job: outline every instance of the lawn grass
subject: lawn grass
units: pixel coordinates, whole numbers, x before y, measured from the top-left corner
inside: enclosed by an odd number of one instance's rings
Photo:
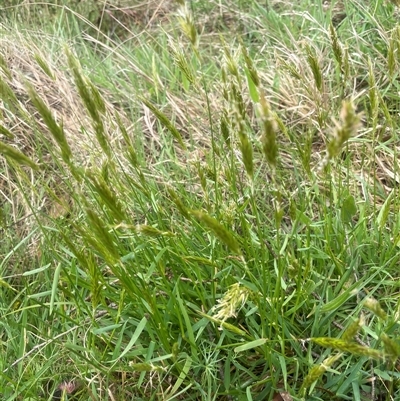
[[[400,115],[400,31],[398,6],[389,2],[295,3],[221,0],[217,2],[148,2],[144,8],[132,7],[136,24],[117,24],[114,19],[102,19],[85,8],[24,5],[5,9],[0,26],[0,154],[1,226],[0,230],[1,326],[0,395],[2,400],[274,400],[400,400],[399,344],[400,172],[398,160]],[[100,16],[111,18],[105,4]]]

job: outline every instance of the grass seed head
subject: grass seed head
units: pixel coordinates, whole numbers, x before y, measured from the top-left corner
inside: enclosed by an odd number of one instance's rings
[[[380,337],[384,345],[384,350],[385,348],[387,358],[394,363],[400,356],[400,344],[396,341],[392,339],[384,333],[382,333]]]
[[[379,302],[379,301],[374,298],[370,297],[369,297],[364,300],[363,306],[370,310],[372,312],[381,319],[386,321],[388,316],[381,306]]]
[[[224,322],[231,317],[236,317],[238,311],[243,307],[247,300],[250,294],[250,290],[243,286],[238,283],[233,284],[219,301],[215,308],[218,312],[213,317]]]
[[[192,45],[195,50],[198,48],[199,38],[198,33],[194,21],[192,13],[186,4],[182,4],[178,11],[178,16],[177,14],[178,21],[184,35],[188,38]]]
[[[29,158],[19,151],[12,146],[9,145],[1,141],[0,142],[0,154],[1,154],[9,161],[13,161],[17,163],[19,165],[25,165],[30,167],[35,170],[39,170],[39,166],[35,163]]]
[[[321,92],[322,92],[323,88],[323,77],[321,68],[317,57],[314,50],[308,45],[306,47],[307,60],[312,72],[317,89]]]
[[[235,113],[236,119],[236,125],[238,129],[238,134],[240,142],[240,149],[242,156],[243,163],[245,167],[247,173],[250,179],[253,180],[254,171],[253,156],[253,148],[252,144],[249,139],[246,130],[246,123],[241,114],[239,110]]]
[[[191,214],[195,216],[198,220],[206,225],[217,237],[219,239],[228,246],[231,251],[237,254],[241,254],[241,250],[239,244],[232,233],[218,222],[216,219],[203,212],[199,211],[191,211]]]
[[[339,66],[342,73],[344,72],[343,68],[344,64],[344,56],[342,46],[340,42],[339,41],[336,30],[333,24],[331,22],[330,27],[330,32],[331,44],[334,55],[335,58]]]
[[[343,101],[342,108],[340,114],[340,122],[333,133],[333,137],[331,141],[328,145],[328,160],[338,156],[343,147],[350,138],[356,134],[361,124],[360,122],[361,116],[355,112],[355,108],[352,102],[348,101]]]
[[[268,103],[264,95],[265,94],[260,94],[260,102],[258,105],[259,122],[261,130],[261,137],[262,149],[268,163],[274,168],[275,168],[277,164],[278,148],[276,140],[277,124],[275,119],[271,111]]]
[[[176,65],[186,78],[192,85],[197,85],[196,76],[188,62],[188,57],[184,52],[181,46],[174,43],[174,41],[170,38],[169,44],[169,48],[172,54],[173,59]]]
[[[345,341],[341,339],[334,338],[328,337],[321,337],[319,338],[312,338],[311,340],[321,346],[328,348],[333,348],[338,350],[342,352],[347,352],[356,355],[368,357],[375,359],[383,359],[384,355],[381,351],[364,346],[352,341]]]
[[[69,165],[72,154],[71,150],[66,139],[65,133],[62,124],[58,124],[53,116],[51,111],[45,103],[30,84],[27,84],[27,91],[32,102],[40,114],[44,121],[50,132],[59,146],[61,150],[62,159]]]
[[[333,364],[341,358],[342,352],[337,354],[329,357],[325,359],[322,363],[311,368],[311,369],[305,378],[302,385],[300,390],[300,394],[305,395],[307,389],[327,371]]]
[[[349,326],[345,331],[342,336],[342,340],[347,341],[353,341],[355,336],[358,334],[359,330],[363,327],[365,323],[365,319],[363,315],[361,317],[357,319],[349,325]]]
[[[249,55],[247,49],[243,43],[242,42],[240,47],[241,49],[242,55],[244,59],[251,78],[255,86],[258,87],[260,86],[260,81],[259,76],[255,67],[252,60]]]

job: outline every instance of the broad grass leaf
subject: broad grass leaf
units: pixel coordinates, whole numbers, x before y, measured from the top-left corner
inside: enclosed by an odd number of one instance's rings
[[[354,198],[351,194],[344,201],[342,205],[341,212],[341,217],[343,222],[346,223],[350,223],[357,212],[357,208],[356,203]]]

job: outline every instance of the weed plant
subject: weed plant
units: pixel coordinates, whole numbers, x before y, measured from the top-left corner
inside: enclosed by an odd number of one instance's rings
[[[28,33],[17,20],[12,30],[9,16],[1,26],[0,96],[1,282],[0,394],[2,400],[286,400],[399,400],[399,307],[398,292],[400,248],[399,92],[400,30],[397,5],[380,1],[330,4],[302,1],[295,5],[282,2],[176,2],[158,26],[147,26],[122,43],[99,31],[96,37],[80,35],[77,31],[86,17],[68,11],[52,14],[53,24]]]

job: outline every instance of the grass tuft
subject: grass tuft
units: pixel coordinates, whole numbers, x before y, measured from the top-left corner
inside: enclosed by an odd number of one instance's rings
[[[0,347],[0,399],[5,401],[65,399],[106,401],[123,400],[325,400],[400,400],[398,302],[400,225],[399,116],[398,60],[399,38],[398,8],[392,3],[342,2],[320,5],[308,1],[268,3],[222,0],[218,2],[150,1],[139,5],[124,0],[117,5],[94,0],[61,7],[60,2],[16,4],[9,0],[0,17]]]

